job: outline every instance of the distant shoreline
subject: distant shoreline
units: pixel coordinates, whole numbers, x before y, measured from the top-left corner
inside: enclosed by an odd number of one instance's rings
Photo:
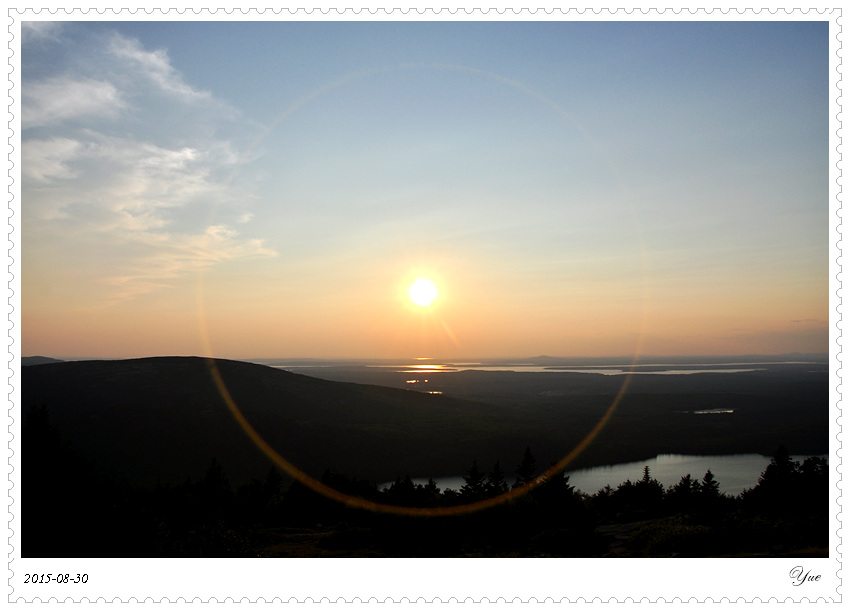
[[[421,365],[439,365],[457,368],[535,366],[552,368],[558,367],[679,367],[687,365],[712,366],[778,364],[801,364],[810,363],[827,364],[830,360],[830,353],[792,353],[775,354],[709,355],[645,355],[636,357],[632,355],[618,355],[603,357],[553,357],[549,356],[525,357],[483,357],[443,358],[420,357],[364,358],[266,357],[235,357],[216,355],[208,358],[232,360],[277,367],[285,365],[294,367],[323,366],[332,367],[409,366],[415,363]],[[195,355],[171,355],[151,354],[131,356],[54,356],[34,355],[21,357],[22,364],[39,360],[49,362],[103,360],[129,360],[165,356],[199,356]]]

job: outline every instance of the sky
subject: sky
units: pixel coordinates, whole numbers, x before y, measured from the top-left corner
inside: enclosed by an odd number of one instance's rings
[[[151,22],[23,22],[21,35],[21,339],[23,356],[114,358],[179,354],[240,358],[474,358],[520,356],[720,355],[828,352],[829,90],[827,22]],[[418,277],[432,280],[439,296],[427,307],[412,302],[406,290]]]

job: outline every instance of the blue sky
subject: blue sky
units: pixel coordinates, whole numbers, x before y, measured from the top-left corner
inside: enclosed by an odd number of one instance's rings
[[[741,353],[827,350],[828,115],[828,24],[824,22],[597,23],[509,22],[366,23],[73,22],[24,25],[22,38],[23,350],[30,354],[109,356],[210,352],[220,356],[469,356]],[[433,278],[441,296],[427,312],[405,303],[404,288],[419,274]]]

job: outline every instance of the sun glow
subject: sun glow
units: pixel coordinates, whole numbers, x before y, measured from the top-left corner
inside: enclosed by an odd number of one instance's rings
[[[437,297],[437,289],[433,282],[424,278],[419,278],[409,287],[408,292],[410,299],[417,305],[423,307],[428,307]]]

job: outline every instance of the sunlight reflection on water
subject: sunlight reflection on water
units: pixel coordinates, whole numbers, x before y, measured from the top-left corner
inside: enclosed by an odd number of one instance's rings
[[[694,369],[667,369],[655,371],[642,371],[639,365],[633,371],[623,368],[592,368],[524,365],[516,366],[465,366],[461,368],[444,365],[435,365],[423,366],[411,365],[397,370],[398,373],[430,373],[468,371],[504,372],[521,373],[525,372],[534,373],[580,373],[606,375],[622,375],[630,373],[645,375],[681,375],[703,373],[736,373],[760,371],[767,370],[764,368],[725,368],[717,367]],[[377,368],[389,368],[384,365]]]
[[[656,362],[645,362],[638,364],[618,363],[613,360],[606,363],[555,363],[541,364],[521,360],[513,361],[453,361],[416,358],[413,362],[362,360],[341,361],[325,360],[311,360],[263,359],[255,362],[286,370],[347,368],[351,367],[398,373],[416,374],[462,372],[549,373],[581,373],[614,376],[631,374],[652,375],[689,375],[705,373],[742,373],[768,371],[776,367],[795,365],[811,365],[815,367],[810,373],[826,371],[827,363],[818,361],[766,361],[762,360],[744,361],[737,360],[710,362],[665,362],[664,358]]]

